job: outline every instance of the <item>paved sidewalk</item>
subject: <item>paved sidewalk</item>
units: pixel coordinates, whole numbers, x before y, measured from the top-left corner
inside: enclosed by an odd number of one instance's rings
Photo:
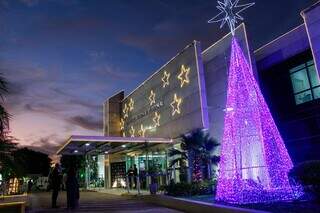
[[[131,212],[144,213],[179,213],[179,211],[151,204],[146,203],[142,201],[125,197],[105,193],[91,192],[80,192],[80,208],[76,211],[72,212],[85,212],[89,213],[100,212],[120,212],[127,213]],[[29,195],[29,201],[31,205],[26,212],[34,213],[39,212],[68,212],[66,209],[66,192],[59,193],[58,201],[59,209],[50,209],[51,201],[51,193],[34,193]]]

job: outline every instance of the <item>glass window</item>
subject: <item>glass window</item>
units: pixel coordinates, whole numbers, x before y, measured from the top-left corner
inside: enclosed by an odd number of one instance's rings
[[[290,68],[290,73],[292,73],[300,70],[305,68],[305,64],[301,64],[303,65],[300,65],[291,69]]]
[[[293,89],[296,105],[311,101],[315,99],[320,99],[320,82],[319,75],[315,67],[313,60],[310,60],[310,61],[295,67],[289,70]]]
[[[311,91],[309,90],[306,91],[295,95],[295,100],[297,105],[300,104],[311,101],[312,99]]]
[[[318,88],[313,89],[314,99],[319,99],[320,97],[320,87],[316,87]]]
[[[310,89],[310,87],[307,73],[306,69],[302,69],[304,70],[301,70],[292,74],[291,73],[291,78],[293,86],[294,93],[300,92],[305,90]]]
[[[310,79],[312,87],[315,87],[320,85],[319,75],[318,74],[316,69],[314,65],[313,65],[309,67],[308,66],[309,76],[310,74]]]

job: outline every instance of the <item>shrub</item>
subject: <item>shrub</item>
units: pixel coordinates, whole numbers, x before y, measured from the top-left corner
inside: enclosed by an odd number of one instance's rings
[[[193,182],[192,184],[184,182],[178,183],[173,183],[173,182],[168,185],[161,186],[160,189],[161,190],[165,192],[165,194],[172,196],[185,196],[202,195],[206,195],[213,194],[213,189],[215,185],[215,181],[202,181],[200,182]]]
[[[290,170],[289,175],[292,178],[298,183],[302,185],[306,193],[308,193],[312,195],[318,200],[320,200],[320,161],[305,161],[307,162],[300,163]]]

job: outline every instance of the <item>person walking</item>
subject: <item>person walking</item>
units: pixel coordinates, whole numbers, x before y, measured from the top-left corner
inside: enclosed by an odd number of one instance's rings
[[[58,208],[57,203],[58,194],[61,186],[61,171],[60,166],[57,162],[55,165],[55,166],[50,175],[50,182],[52,189],[52,208]]]
[[[70,167],[69,171],[68,171],[66,183],[67,197],[67,208],[71,210],[78,208],[79,202],[79,186],[78,181],[76,177],[76,171],[74,167]]]

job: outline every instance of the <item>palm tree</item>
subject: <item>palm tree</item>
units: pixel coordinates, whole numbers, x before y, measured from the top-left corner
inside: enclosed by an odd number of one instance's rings
[[[176,166],[177,164],[179,167],[179,169],[180,175],[179,175],[181,183],[182,182],[186,182],[187,180],[187,163],[188,159],[187,154],[184,150],[180,150],[174,148],[170,149],[168,153],[169,157],[175,158],[174,159],[170,161],[169,167],[172,168]]]
[[[16,147],[16,143],[13,142],[13,138],[6,135],[9,128],[9,122],[10,116],[8,112],[6,110],[3,105],[4,100],[4,96],[8,91],[8,86],[7,88],[8,83],[4,77],[0,75],[0,98],[2,102],[0,102],[0,173],[5,176],[11,173],[12,173],[14,166],[12,154],[12,152]]]
[[[214,139],[210,137],[209,133],[204,129],[195,129],[189,133],[181,135],[181,151],[176,149],[170,151],[169,154],[171,156],[175,156],[179,155],[180,156],[170,163],[173,165],[179,162],[184,162],[188,161],[189,169],[189,181],[199,181],[203,179],[210,179],[212,174],[211,170],[212,166],[217,164],[220,159],[218,156],[213,155],[213,153],[220,144]]]
[[[8,93],[8,84],[6,80],[3,76],[0,75],[0,97],[2,101],[2,103],[0,103],[0,139],[3,140],[4,140],[6,132],[9,128],[9,122],[10,116],[8,112],[6,110],[3,105],[4,98],[4,94]]]

